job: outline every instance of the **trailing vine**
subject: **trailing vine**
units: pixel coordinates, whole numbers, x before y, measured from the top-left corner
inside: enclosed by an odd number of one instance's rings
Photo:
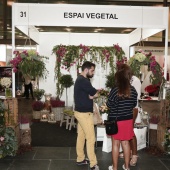
[[[56,85],[57,89],[57,97],[60,98],[63,90],[59,81],[62,75],[60,69],[64,69],[68,71],[70,71],[70,70],[72,66],[76,66],[77,72],[78,74],[78,71],[84,61],[88,60],[92,62],[97,64],[101,64],[102,69],[106,69],[106,66],[109,64],[111,72],[115,72],[115,62],[116,64],[125,59],[124,54],[125,56],[125,54],[121,47],[117,44],[110,47],[102,47],[90,46],[86,46],[81,44],[78,46],[71,45],[69,46],[64,45],[60,44],[62,45],[57,45],[53,47],[52,53],[56,55],[56,56],[55,77],[57,81]],[[114,58],[116,58],[116,61],[114,61]]]

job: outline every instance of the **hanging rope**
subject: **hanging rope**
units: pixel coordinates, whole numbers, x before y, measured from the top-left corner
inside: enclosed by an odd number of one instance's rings
[[[138,47],[140,47],[140,46],[144,47],[143,34],[143,6],[142,9],[142,22],[141,26],[142,25],[141,32],[140,41],[139,39]]]

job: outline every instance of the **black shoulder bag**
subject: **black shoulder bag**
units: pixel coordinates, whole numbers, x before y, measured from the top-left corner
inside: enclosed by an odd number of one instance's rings
[[[113,135],[118,133],[117,119],[117,115],[116,118],[115,120],[105,120],[104,123],[106,131],[106,134],[109,135]],[[118,104],[117,106],[117,113],[118,115]]]

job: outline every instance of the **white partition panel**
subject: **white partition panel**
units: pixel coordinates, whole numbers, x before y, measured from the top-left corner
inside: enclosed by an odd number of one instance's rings
[[[17,3],[13,3],[12,8],[12,40],[13,52],[15,48],[15,27],[27,26],[28,29],[31,25],[31,29],[34,29],[34,26],[58,26],[103,27],[142,28],[146,37],[152,35],[161,30],[165,30],[165,65],[164,76],[166,75],[167,69],[167,56],[168,52],[167,48],[168,44],[168,23],[169,7],[151,7],[127,6],[85,5],[51,4],[35,4]],[[47,69],[49,68],[50,74],[47,80],[43,80],[40,84],[40,88],[48,89],[48,92],[51,92],[54,96],[56,87],[54,80],[54,70],[55,60],[54,55],[51,55],[51,53],[53,46],[61,44],[68,45],[78,45],[81,43],[85,45],[104,46],[110,46],[117,43],[122,47],[128,58],[129,50],[129,46],[134,43],[138,42],[140,39],[140,31],[134,32],[129,38],[129,35],[101,34],[88,34],[58,33],[39,33],[35,30],[30,30],[30,37],[40,45],[39,49],[39,53],[46,56],[50,56],[50,59],[47,64]],[[103,86],[103,80],[99,80],[99,83],[96,84],[99,88]],[[15,85],[13,85],[13,97],[15,97]],[[98,75],[97,73],[94,78],[97,79]],[[155,29],[149,31],[146,29]],[[13,73],[13,82],[15,77]],[[91,82],[95,84],[96,80]]]

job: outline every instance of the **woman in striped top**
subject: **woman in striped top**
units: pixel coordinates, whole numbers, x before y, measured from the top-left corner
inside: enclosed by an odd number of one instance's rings
[[[130,81],[132,76],[132,72],[129,66],[125,64],[121,65],[121,69],[120,70],[119,68],[115,75],[115,87],[112,88],[108,97],[108,100],[106,104],[110,110],[109,114],[108,116],[109,120],[113,120],[117,119],[118,127],[118,133],[114,135],[112,135],[112,152],[113,166],[109,166],[109,170],[117,170],[118,166],[118,160],[120,144],[121,142],[124,154],[125,164],[123,165],[123,169],[125,170],[129,170],[130,154],[130,147],[129,140],[133,139],[134,134],[133,127],[133,110],[137,104],[137,93],[134,87],[130,85]]]

